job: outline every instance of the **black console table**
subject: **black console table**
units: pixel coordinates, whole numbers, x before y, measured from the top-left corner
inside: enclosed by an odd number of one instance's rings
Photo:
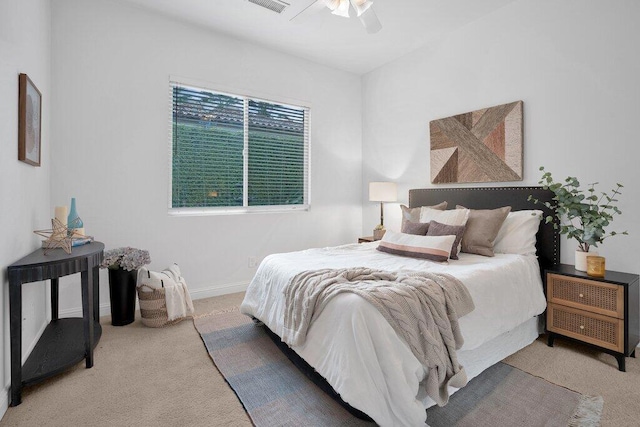
[[[102,330],[99,321],[99,266],[103,257],[104,244],[97,241],[71,249],[72,253],[68,254],[61,249],[50,250],[46,256],[41,248],[8,266],[9,284],[10,315],[11,379],[11,406],[20,405],[22,387],[36,383],[59,373],[85,359],[87,368],[93,367],[93,350],[100,338]],[[51,300],[52,318],[23,367],[21,362],[22,344],[22,284],[42,280],[51,280]],[[58,318],[59,277],[79,272],[81,276],[83,318]]]

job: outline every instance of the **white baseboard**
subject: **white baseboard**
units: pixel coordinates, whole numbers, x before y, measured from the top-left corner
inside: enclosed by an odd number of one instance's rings
[[[201,299],[234,293],[242,292],[246,291],[249,284],[248,282],[238,282],[224,285],[207,287],[208,288],[200,288],[196,290],[190,292],[192,299],[196,300]]]
[[[191,296],[193,300],[201,299],[228,294],[247,291],[248,283],[246,282],[239,282],[224,285],[212,286],[204,288],[200,288],[196,290],[190,291]],[[82,307],[75,307],[73,308],[65,309],[59,311],[59,317],[83,317]],[[100,305],[100,317],[110,315],[110,303],[104,303]],[[26,354],[28,355],[37,341],[36,339]],[[38,335],[38,339],[46,326],[46,324]],[[136,309],[140,308],[136,299]]]
[[[59,318],[76,317],[83,317],[82,307],[71,308],[67,309],[59,310]],[[110,315],[110,303],[104,303],[99,306],[100,313],[100,317],[107,315]]]
[[[8,409],[9,403],[9,387],[3,387],[3,388],[0,392],[0,419],[2,418]]]
[[[41,326],[41,327],[36,335],[34,339],[26,350],[27,351],[23,351],[23,355],[21,361],[21,362],[23,366],[28,357],[31,353],[40,339],[45,330],[48,325],[49,321],[45,321]]]

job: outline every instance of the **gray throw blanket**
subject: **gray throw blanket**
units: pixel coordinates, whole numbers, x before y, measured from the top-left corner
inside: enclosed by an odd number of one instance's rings
[[[418,360],[428,369],[423,384],[427,393],[438,405],[443,406],[448,402],[448,386],[461,387],[467,384],[467,378],[463,367],[458,364],[456,352],[464,342],[459,329],[458,318],[474,310],[474,305],[466,287],[456,278],[447,274],[406,271],[391,272],[359,267],[346,269],[326,269],[302,272],[295,276],[283,291],[285,295],[285,311],[283,341],[292,346],[303,344],[312,321],[333,297],[344,292],[355,293],[373,305],[386,319],[398,335],[402,337]]]

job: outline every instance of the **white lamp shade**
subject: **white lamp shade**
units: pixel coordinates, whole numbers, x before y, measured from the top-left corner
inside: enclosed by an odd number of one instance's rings
[[[392,182],[369,182],[369,200],[377,202],[393,202],[397,201],[397,187],[396,183]]]

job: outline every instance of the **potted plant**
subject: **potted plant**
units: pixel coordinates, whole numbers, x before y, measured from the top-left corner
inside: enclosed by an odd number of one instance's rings
[[[605,228],[609,226],[614,216],[622,213],[615,204],[619,200],[615,199],[621,192],[622,184],[617,183],[615,188],[607,192],[596,194],[595,186],[599,183],[588,184],[586,191],[580,188],[580,183],[576,177],[567,177],[563,183],[555,182],[550,172],[545,171],[544,167],[539,167],[543,174],[539,183],[545,189],[549,189],[554,193],[553,202],[540,202],[529,195],[529,200],[543,204],[553,211],[559,222],[553,225],[562,234],[566,234],[568,238],[576,239],[578,243],[575,260],[575,269],[583,271],[587,271],[586,254],[598,255],[595,251],[590,253],[591,247],[596,247],[606,239],[617,234],[628,235],[627,230],[621,233],[614,231],[606,232]],[[553,214],[546,217],[546,223],[553,222]]]
[[[111,307],[112,324],[115,326],[121,326],[129,324],[133,322],[135,318],[135,304],[136,292],[137,270],[143,266],[151,262],[149,251],[128,247],[121,247],[105,251],[103,260],[100,266],[102,268],[108,268],[109,276],[110,303]]]
[[[382,239],[386,231],[383,225],[379,224],[373,229],[373,239],[377,241]]]

